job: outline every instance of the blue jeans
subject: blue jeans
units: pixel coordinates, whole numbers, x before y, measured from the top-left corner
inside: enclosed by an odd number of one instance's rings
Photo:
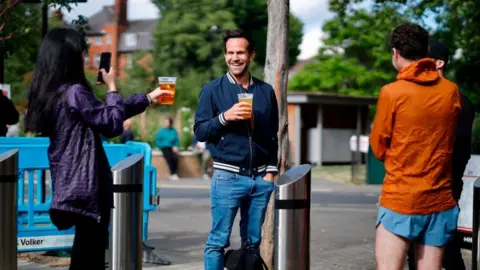
[[[209,234],[204,253],[204,260],[205,270],[224,270],[224,249],[230,246],[230,236],[232,228],[238,209],[240,208],[241,219],[240,222],[240,233],[242,246],[259,254],[259,248],[261,241],[261,229],[264,221],[266,210],[271,194],[274,189],[274,182],[269,182],[264,180],[265,172],[252,177],[244,176],[229,172],[215,169],[213,174],[210,193],[211,201],[212,228]]]

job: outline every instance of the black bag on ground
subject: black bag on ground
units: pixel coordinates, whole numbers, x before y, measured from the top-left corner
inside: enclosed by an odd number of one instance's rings
[[[254,253],[250,252],[246,249],[241,248],[236,250],[228,250],[225,255],[224,261],[224,265],[227,269],[232,270],[269,270],[262,258],[258,255]]]

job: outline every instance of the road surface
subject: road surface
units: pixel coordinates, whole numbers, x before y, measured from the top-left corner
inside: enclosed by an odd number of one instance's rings
[[[311,269],[332,270],[374,270],[375,266],[373,257],[376,213],[377,213],[376,203],[378,199],[379,189],[368,189],[349,185],[344,188],[341,186],[313,188],[317,191],[312,192],[311,225]],[[150,213],[148,244],[156,248],[156,253],[172,262],[171,266],[144,265],[144,269],[187,270],[198,270],[203,269],[203,248],[211,226],[209,193],[208,185],[200,185],[196,187],[182,186],[177,187],[172,186],[160,188],[161,204],[159,211]],[[239,248],[238,217],[231,238],[231,248]],[[18,269],[33,269],[23,266]],[[58,270],[63,268],[54,268]]]

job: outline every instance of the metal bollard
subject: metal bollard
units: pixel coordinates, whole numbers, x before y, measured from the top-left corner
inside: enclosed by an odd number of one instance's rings
[[[5,270],[17,270],[17,194],[18,172],[18,149],[14,149],[0,155],[0,200],[1,198],[0,208],[0,269]]]
[[[143,154],[135,154],[124,159],[116,164],[112,167],[114,186],[113,185],[114,199],[114,208],[112,212],[112,216],[110,244],[111,255],[110,265],[112,270],[142,270],[142,262],[143,246],[142,242],[143,206],[143,181],[144,159]]]
[[[301,165],[287,171],[279,177],[275,189],[275,249],[274,266],[276,270],[306,270],[310,269],[310,215],[311,193],[311,165]]]
[[[473,211],[472,215],[473,219],[472,238],[472,270],[476,270],[480,269],[479,266],[480,254],[479,250],[480,242],[479,236],[480,230],[480,177],[474,181],[473,202]]]

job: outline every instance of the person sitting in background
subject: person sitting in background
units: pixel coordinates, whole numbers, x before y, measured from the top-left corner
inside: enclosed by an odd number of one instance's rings
[[[210,180],[210,176],[208,173],[209,166],[209,162],[211,158],[211,155],[209,151],[206,147],[206,142],[201,142],[197,140],[195,134],[193,134],[192,137],[192,144],[189,148],[194,151],[195,154],[200,165],[202,176],[205,180]]]
[[[166,118],[164,124],[165,122],[165,127],[161,128],[157,133],[155,137],[155,143],[157,147],[161,150],[169,168],[171,176],[170,175],[170,180],[178,180],[179,178],[177,174],[177,168],[178,158],[177,156],[178,152],[179,140],[178,133],[173,126],[173,118]]]
[[[120,142],[123,144],[127,142],[128,141],[133,141],[135,138],[133,133],[131,130],[132,121],[129,119],[128,119],[123,122],[123,132],[121,136],[120,137]]]
[[[206,147],[206,142],[202,142],[198,141],[196,143],[196,149],[200,160],[201,170],[204,180],[210,180],[210,176],[208,174],[208,163],[211,157],[209,150]]]

